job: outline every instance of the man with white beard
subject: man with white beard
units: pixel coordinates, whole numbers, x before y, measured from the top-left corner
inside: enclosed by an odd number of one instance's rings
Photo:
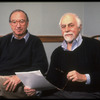
[[[80,32],[82,28],[82,24],[80,19],[76,14],[70,13],[65,13],[61,18],[59,23],[62,34],[64,38],[64,40],[61,45],[54,50],[51,56],[51,60],[49,69],[46,79],[57,87],[57,89],[54,89],[54,91],[50,93],[50,91],[49,89],[49,93],[48,93],[44,91],[42,96],[41,94],[41,98],[44,99],[95,99],[100,98],[100,41],[84,36],[81,35]],[[46,95],[44,94],[47,93]]]

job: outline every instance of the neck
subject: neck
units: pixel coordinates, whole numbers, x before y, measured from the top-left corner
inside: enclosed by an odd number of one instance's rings
[[[70,52],[71,51],[72,45],[72,43],[67,43],[67,48]]]
[[[19,34],[14,33],[14,35],[17,39],[21,39],[26,35],[26,31],[25,33]]]
[[[67,45],[67,50],[71,51],[73,41],[69,42],[66,41]]]

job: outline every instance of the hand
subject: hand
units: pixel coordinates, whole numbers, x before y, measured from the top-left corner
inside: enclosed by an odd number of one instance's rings
[[[24,87],[24,91],[27,95],[28,96],[34,96],[36,94],[36,90],[34,89],[32,89],[27,86]]]
[[[6,87],[6,91],[14,91],[16,87],[21,81],[16,75],[12,75],[14,76],[6,77],[5,78],[7,79],[4,83],[3,85],[8,85]]]
[[[67,77],[67,79],[73,81],[71,82],[76,82],[74,81],[79,82],[86,82],[87,78],[86,78],[85,74],[81,74],[79,73],[75,70],[68,72]]]

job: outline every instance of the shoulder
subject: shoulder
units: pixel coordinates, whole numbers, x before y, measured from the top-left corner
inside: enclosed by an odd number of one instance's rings
[[[28,41],[26,42],[33,47],[34,49],[34,47],[37,48],[43,48],[43,46],[44,48],[43,43],[39,37],[31,34],[30,33]]]
[[[36,43],[42,43],[42,42],[38,36],[31,34],[29,36],[29,41]]]
[[[83,37],[83,43],[81,44],[85,45],[83,46],[89,49],[90,51],[90,49],[93,50],[100,50],[100,41],[99,40],[87,37]]]
[[[58,46],[57,49],[56,47],[52,53],[52,55],[58,55],[62,54],[63,50],[61,46]]]
[[[4,40],[8,40],[11,39],[12,35],[12,33],[8,33],[8,34],[0,37],[0,41],[2,40],[6,41]]]
[[[96,39],[88,37],[83,36],[82,38],[84,39],[82,40],[88,44],[93,44],[91,45],[96,44],[100,45],[100,41]]]

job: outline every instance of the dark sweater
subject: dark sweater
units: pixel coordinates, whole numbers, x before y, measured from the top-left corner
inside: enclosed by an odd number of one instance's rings
[[[0,38],[0,75],[12,75],[16,73],[14,72],[23,71],[31,71],[40,69],[44,74],[47,71],[48,65],[46,54],[42,43],[39,38],[35,36],[30,34],[29,38],[25,44],[25,40],[12,40],[12,43],[11,40],[12,34],[11,34]]]
[[[50,67],[47,77],[48,80],[55,85],[60,88],[62,88],[66,85],[65,89],[65,90],[70,91],[90,91],[88,92],[96,91],[100,91],[100,41],[93,39],[85,37],[83,37],[83,41],[81,45],[76,49],[73,51],[64,51],[61,46],[60,46],[54,50],[53,54],[52,52]],[[70,70],[75,70],[82,74],[88,74],[86,73],[90,74],[91,82],[91,84],[89,85],[84,84],[86,83],[76,82],[72,82],[67,80],[67,79],[66,76],[69,71],[72,71]],[[67,81],[68,81],[67,86],[66,83]],[[65,73],[62,73],[63,72]]]

